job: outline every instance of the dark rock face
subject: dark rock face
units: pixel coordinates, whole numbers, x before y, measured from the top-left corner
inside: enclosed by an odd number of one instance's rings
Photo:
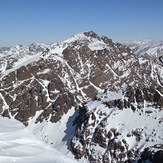
[[[162,163],[163,161],[163,151],[161,150],[159,151],[158,151],[154,154],[153,159],[152,158],[153,163]]]
[[[84,36],[85,35],[88,37],[94,38],[100,40],[102,39],[96,34],[96,33],[92,31],[87,31],[89,32],[84,32]]]
[[[148,148],[147,148],[141,153],[141,157],[138,161],[138,163],[142,163],[146,161],[149,161],[153,163],[162,163],[163,161],[163,151],[161,150],[160,150],[156,152],[152,151]]]

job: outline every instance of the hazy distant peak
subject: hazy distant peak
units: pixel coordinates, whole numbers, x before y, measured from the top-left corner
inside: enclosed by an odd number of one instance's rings
[[[126,42],[129,44],[140,44],[138,45],[142,44],[141,45],[147,44],[153,42],[153,41],[148,39],[142,40],[138,39],[134,39]]]

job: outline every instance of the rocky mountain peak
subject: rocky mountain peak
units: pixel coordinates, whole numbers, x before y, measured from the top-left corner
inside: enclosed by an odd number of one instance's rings
[[[133,148],[129,141],[140,144],[141,135],[144,139],[142,141],[146,143],[149,141],[144,141],[145,137],[141,131],[149,127],[144,121],[140,124],[146,124],[146,127],[139,126],[135,118],[134,125],[134,130],[128,130],[124,127],[130,124],[126,116],[127,115],[140,119],[144,118],[151,120],[158,126],[162,123],[163,81],[163,68],[161,64],[150,59],[133,54],[130,48],[120,43],[115,43],[110,39],[104,36],[101,37],[92,31],[88,31],[73,36],[66,40],[59,43],[50,45],[40,44],[32,44],[28,47],[11,48],[0,55],[1,66],[0,69],[0,111],[1,115],[16,119],[22,122],[23,124],[32,128],[32,132],[46,142],[55,145],[57,141],[65,140],[71,147],[76,158],[81,158],[85,157],[91,162],[107,162],[111,157],[120,162],[126,161],[126,158],[132,159],[136,156],[133,152],[140,152],[136,145]],[[60,130],[60,132],[54,134],[54,128]],[[149,137],[153,133],[152,129],[147,133]],[[116,123],[111,122],[116,118]],[[161,140],[158,135],[157,140]],[[123,134],[122,129],[126,132]],[[62,129],[63,125],[66,128]],[[153,137],[150,138],[152,142]]]
[[[83,32],[84,35],[88,37],[95,38],[99,40],[100,40],[100,36],[99,36],[93,31],[86,31],[88,32]]]
[[[104,37],[102,37],[102,38],[95,33],[96,32],[90,31],[86,31],[88,32],[84,32],[74,35],[66,40],[62,42],[64,43],[62,44],[68,44],[70,46],[86,46],[90,48],[92,50],[97,50],[99,49],[110,48],[108,47],[113,45],[113,44],[112,40],[107,38],[106,36],[104,40]]]

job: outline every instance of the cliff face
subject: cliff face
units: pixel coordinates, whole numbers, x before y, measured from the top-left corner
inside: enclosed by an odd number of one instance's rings
[[[135,157],[135,152],[140,150],[135,148],[135,144],[130,146],[128,140],[136,142],[142,131],[138,130],[145,130],[142,126],[144,122],[140,123],[141,125],[127,131],[125,134],[130,136],[123,137],[123,139],[119,139],[118,136],[121,131],[117,126],[112,125],[109,128],[106,123],[112,124],[111,118],[118,123],[122,126],[127,117],[120,117],[120,123],[118,118],[114,120],[114,114],[124,115],[124,114],[142,119],[150,117],[152,122],[157,126],[157,121],[161,123],[161,119],[163,104],[163,73],[162,65],[159,59],[157,61],[143,56],[134,55],[128,47],[119,43],[115,43],[106,37],[100,37],[95,33],[91,31],[75,35],[63,42],[56,44],[47,45],[41,44],[33,44],[28,47],[21,46],[17,46],[10,48],[1,49],[0,86],[0,107],[1,115],[15,118],[27,126],[33,124],[40,129],[37,134],[44,135],[39,137],[45,140],[43,136],[53,137],[50,135],[53,131],[45,133],[44,129],[50,124],[56,124],[63,121],[66,123],[65,118],[73,108],[77,108],[81,105],[80,110],[76,109],[72,115],[75,119],[74,124],[74,130],[71,137],[72,139],[71,146],[76,158],[87,157],[89,161],[106,161],[113,157],[116,161],[120,161]],[[83,103],[90,98],[93,98],[93,103],[101,103],[99,108],[95,107],[90,109],[88,104]],[[98,158],[94,158],[96,152],[97,144],[102,151],[102,154],[97,154]],[[80,150],[76,144],[78,140],[80,143]],[[55,143],[47,137],[47,142]],[[130,124],[131,119],[125,124],[126,125]],[[116,160],[118,156],[121,160]],[[122,93],[117,94],[119,91]]]

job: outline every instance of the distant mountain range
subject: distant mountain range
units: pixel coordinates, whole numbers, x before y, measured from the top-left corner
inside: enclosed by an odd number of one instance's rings
[[[109,162],[122,163],[132,162],[134,163],[143,161],[157,163],[163,162],[163,130],[162,126],[163,120],[163,42],[141,41],[131,41],[124,44],[119,43],[115,43],[110,39],[104,36],[100,37],[94,31],[87,31],[73,36],[62,42],[49,45],[43,44],[32,44],[28,47],[19,45],[9,48],[0,48],[0,111],[2,116],[13,118],[21,122],[37,137],[50,145],[68,157],[76,159],[80,162],[101,163],[111,163]]]
[[[130,41],[125,44],[130,47],[132,49],[133,53],[139,55],[139,56],[143,56],[147,55],[145,56],[151,58],[158,60],[156,59],[163,56],[163,41],[154,41],[146,40],[142,41],[138,40],[132,40],[134,41]]]

